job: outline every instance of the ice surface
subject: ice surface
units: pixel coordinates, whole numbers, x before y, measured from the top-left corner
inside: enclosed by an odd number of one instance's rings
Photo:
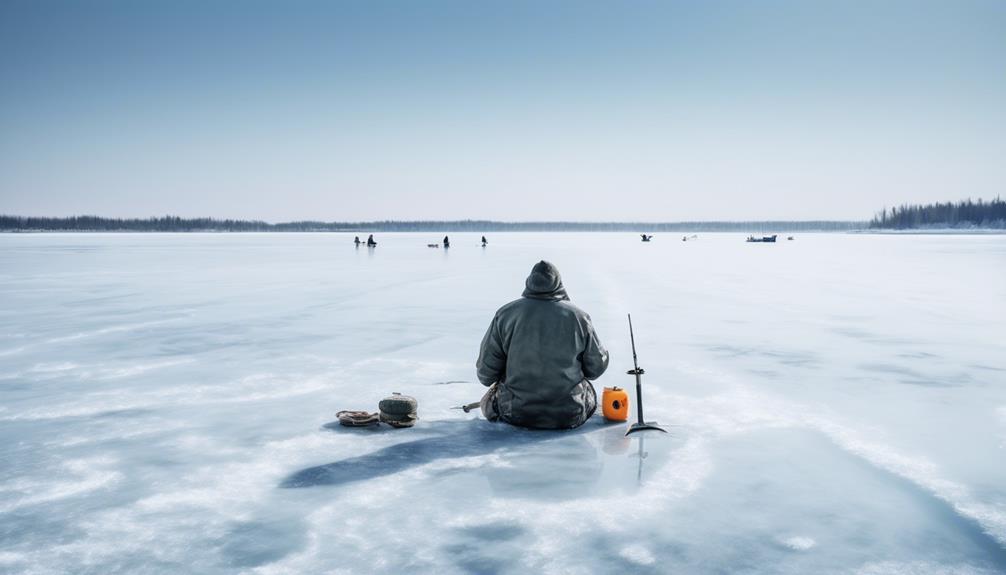
[[[491,234],[485,250],[475,234],[453,234],[451,251],[426,248],[443,234],[379,234],[377,249],[356,248],[345,234],[5,235],[0,242],[0,572],[51,573],[358,573],[362,572],[597,573],[997,573],[1006,566],[1006,237],[806,234],[775,244],[746,244],[740,234],[702,234],[696,242],[661,233],[646,245],[630,234]],[[496,307],[518,296],[529,267],[544,257],[559,266],[573,301],[589,312],[613,362],[596,386],[632,385],[626,313],[633,312],[648,414],[673,432],[623,437],[624,427],[594,419],[574,432],[532,432],[489,423],[449,407],[477,400],[483,391],[473,375],[478,343]],[[394,390],[419,398],[421,419],[414,429],[344,429],[333,422],[338,409],[375,409],[379,399]]]

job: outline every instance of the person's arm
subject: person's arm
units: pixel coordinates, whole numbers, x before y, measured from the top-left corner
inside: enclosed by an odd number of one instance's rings
[[[582,357],[582,368],[585,378],[592,380],[599,378],[607,369],[609,361],[609,355],[607,351],[600,342],[588,315],[585,322],[586,334],[586,345]]]
[[[495,315],[482,341],[479,356],[476,364],[478,380],[485,386],[490,386],[502,379],[505,373],[506,363],[506,353],[503,348],[498,319]]]

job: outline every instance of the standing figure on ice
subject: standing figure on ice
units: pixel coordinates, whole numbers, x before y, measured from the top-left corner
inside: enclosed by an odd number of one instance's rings
[[[526,281],[522,297],[501,307],[496,313],[483,339],[476,366],[479,381],[490,388],[480,402],[482,413],[489,421],[501,421],[522,427],[544,429],[567,429],[581,426],[594,412],[597,405],[596,393],[590,381],[600,377],[608,366],[609,356],[597,337],[588,314],[571,303],[555,265],[542,260],[534,266]]]

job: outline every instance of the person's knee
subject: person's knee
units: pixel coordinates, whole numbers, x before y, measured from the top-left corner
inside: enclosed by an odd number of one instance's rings
[[[491,405],[483,404],[481,407],[481,411],[485,419],[488,421],[494,422],[499,420],[498,414],[492,409]]]
[[[483,416],[489,421],[499,421],[499,416],[496,399],[497,391],[497,385],[493,384],[480,400],[480,406]]]

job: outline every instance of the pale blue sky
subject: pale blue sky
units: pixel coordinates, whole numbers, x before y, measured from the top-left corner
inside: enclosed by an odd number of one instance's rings
[[[348,2],[162,1],[74,2],[2,0],[0,4],[0,213],[35,215],[95,214],[114,216],[169,214],[285,220],[454,219],[555,220],[864,219],[885,204],[992,196],[1006,192],[1006,2],[998,1],[763,1],[630,2],[558,1],[360,1]]]

